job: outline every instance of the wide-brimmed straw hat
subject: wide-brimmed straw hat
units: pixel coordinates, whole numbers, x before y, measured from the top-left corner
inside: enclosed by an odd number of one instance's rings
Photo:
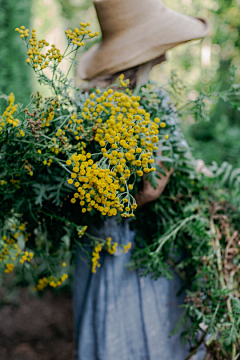
[[[190,17],[174,11],[165,7],[161,0],[95,0],[94,3],[102,32],[102,42],[91,47],[83,56],[78,70],[79,74],[82,79],[89,80],[99,76],[113,74],[126,69],[131,68],[149,61],[158,57],[163,54],[169,49],[188,41],[205,37],[209,32],[209,24],[206,19]]]

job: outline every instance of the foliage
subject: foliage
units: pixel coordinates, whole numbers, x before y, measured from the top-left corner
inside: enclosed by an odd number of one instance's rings
[[[174,107],[161,90],[148,87],[141,88],[138,92],[147,111],[154,116],[158,116],[166,122],[166,131],[170,134],[169,139],[175,164],[175,171],[166,189],[159,199],[146,205],[137,212],[136,216],[132,221],[132,227],[137,230],[136,244],[129,267],[133,269],[140,268],[143,276],[150,274],[155,278],[162,276],[172,279],[173,269],[181,276],[185,283],[187,293],[183,324],[185,337],[193,348],[192,355],[196,352],[201,343],[205,342],[209,354],[214,359],[235,359],[236,353],[240,351],[239,334],[239,283],[240,279],[239,236],[240,196],[239,184],[240,178],[240,170],[225,162],[220,168],[215,162],[211,167],[213,178],[207,178],[197,174],[192,166],[194,162],[181,134],[178,119]],[[167,156],[170,148],[163,148],[163,156]],[[191,324],[187,327],[186,316],[190,316]],[[174,139],[173,133],[178,134]]]
[[[207,90],[202,88],[194,103],[194,109],[193,116],[198,122],[188,127],[184,126],[184,131],[196,157],[203,158],[206,163],[211,164],[213,160],[220,164],[224,161],[232,162],[230,163],[235,166],[240,166],[239,157],[239,134],[240,130],[237,121],[234,121],[234,117],[237,120],[239,116],[239,85],[236,81],[236,68],[232,67],[230,70],[230,75],[227,81],[228,86],[224,90],[220,90],[221,84],[217,83],[213,86],[209,86]]]
[[[210,37],[203,41],[202,47],[197,49],[197,45],[192,45],[190,49],[191,57],[187,48],[181,50],[177,50],[171,60],[173,65],[177,58],[178,66],[178,72],[181,73],[181,78],[191,79],[194,90],[192,93],[188,85],[189,98],[193,94],[201,94],[203,87],[206,91],[210,84],[215,84],[218,88],[218,92],[224,91],[228,88],[230,83],[229,74],[229,67],[232,65],[238,66],[239,62],[239,43],[240,39],[239,34],[240,23],[239,18],[239,5],[237,0],[229,1],[217,0],[219,1],[203,1],[195,0],[190,7],[184,1],[183,4],[174,4],[175,8],[179,8],[182,12],[191,15],[196,14],[207,17],[211,26]],[[236,166],[240,166],[238,154],[240,150],[239,141],[239,113],[237,108],[232,106],[219,96],[214,106],[214,110],[210,112],[211,118],[209,123],[202,119],[197,125],[187,120],[184,129],[184,133],[193,151],[194,156],[202,159],[208,164],[215,160],[220,165],[223,161],[227,161]],[[204,57],[204,48],[208,49],[210,56],[208,64],[200,64],[199,57]],[[239,69],[237,69],[237,80],[239,83]]]
[[[17,22],[21,22],[29,25],[31,14],[31,0],[25,0],[18,2],[11,0],[7,1],[1,0],[0,3],[0,40],[1,44],[0,61],[0,95],[4,93],[7,94],[14,92],[19,102],[24,103],[28,101],[31,92],[30,75],[30,70],[28,67],[19,65],[24,63],[24,53],[19,40],[15,35],[13,31]],[[0,104],[4,103],[0,100]]]

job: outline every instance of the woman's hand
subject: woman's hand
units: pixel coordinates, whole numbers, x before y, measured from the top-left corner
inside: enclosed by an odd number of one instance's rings
[[[157,182],[158,184],[155,190],[147,179],[146,181],[146,175],[144,175],[143,180],[143,190],[136,195],[135,197],[138,207],[140,207],[149,202],[156,200],[163,192],[170,178],[170,177],[174,171],[172,167],[169,172],[166,167],[163,165],[161,161],[156,160],[156,164],[160,166],[164,171],[166,175],[165,177],[162,173],[158,173],[160,177],[161,178],[157,178]]]
[[[158,184],[156,189],[155,190],[147,179],[146,181],[146,175],[144,175],[143,180],[143,190],[136,195],[135,197],[138,207],[140,207],[149,202],[156,200],[163,192],[170,178],[170,177],[174,171],[172,167],[169,172],[166,167],[163,165],[161,161],[156,160],[156,164],[160,166],[163,169],[166,174],[166,176],[162,175],[164,174],[159,173],[160,179],[157,178],[157,182]],[[198,161],[197,159],[197,164],[196,171],[204,174],[209,177],[213,177],[213,173],[206,167],[204,162],[202,161],[204,160],[199,159]],[[157,154],[161,156],[161,153]]]

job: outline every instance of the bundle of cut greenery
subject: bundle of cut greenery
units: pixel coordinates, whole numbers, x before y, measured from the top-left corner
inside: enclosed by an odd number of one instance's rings
[[[133,269],[141,268],[143,276],[150,274],[155,278],[165,276],[171,280],[174,270],[183,280],[183,289],[187,292],[183,316],[175,330],[183,324],[184,330],[183,335],[189,342],[192,347],[192,356],[204,341],[207,348],[207,359],[237,359],[240,353],[240,240],[239,236],[240,200],[240,169],[235,169],[229,164],[225,162],[219,168],[215,162],[211,168],[214,177],[208,178],[196,173],[190,151],[182,134],[179,127],[179,118],[171,101],[161,90],[148,85],[139,90],[144,108],[153,116],[158,116],[167,123],[166,130],[169,135],[169,146],[164,146],[162,160],[166,162],[174,161],[175,171],[166,189],[159,199],[140,208],[132,222],[132,227],[137,230],[136,237],[137,244],[132,255],[132,260],[129,266]]]
[[[118,91],[111,88],[103,90],[97,89],[89,94],[80,92],[68,79],[68,74],[75,61],[76,54],[85,41],[99,34],[87,30],[90,24],[80,23],[80,28],[66,30],[67,46],[65,51],[62,55],[59,49],[43,40],[37,40],[35,28],[29,40],[29,30],[23,26],[16,28],[27,47],[27,56],[26,63],[33,69],[40,84],[50,86],[53,96],[43,99],[40,93],[32,94],[30,102],[25,108],[16,104],[14,94],[5,97],[8,104],[1,117],[0,129],[1,149],[0,181],[1,187],[1,248],[0,261],[6,274],[12,272],[16,264],[21,264],[24,268],[31,269],[38,282],[35,290],[42,290],[49,285],[53,287],[60,286],[68,275],[65,271],[73,245],[78,243],[87,254],[92,264],[93,273],[99,265],[100,250],[106,249],[112,255],[120,245],[111,242],[111,238],[98,239],[85,232],[92,216],[100,221],[106,216],[132,217],[137,206],[134,196],[134,188],[138,178],[142,178],[143,174],[151,174],[152,181],[156,178],[155,155],[159,142],[163,144],[169,140],[165,130],[166,124],[156,117],[150,120],[150,115],[139,103],[141,97],[132,95],[123,76],[119,78],[117,85]],[[68,72],[65,76],[58,67],[61,61],[73,54]],[[84,242],[78,241],[84,233],[89,237],[92,248],[91,252],[84,249]],[[126,252],[132,247],[130,243],[120,247]],[[46,76],[45,68],[50,71],[51,77]]]

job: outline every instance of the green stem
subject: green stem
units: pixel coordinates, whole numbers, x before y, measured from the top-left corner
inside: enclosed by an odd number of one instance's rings
[[[46,137],[44,138],[48,138],[47,139],[52,141],[52,138],[51,138],[46,135],[42,134],[41,136]]]
[[[196,353],[201,344],[203,343],[207,332],[205,331],[201,337],[197,345],[192,351],[190,354],[185,360],[190,360],[192,356]]]
[[[55,215],[51,214],[48,213],[42,210],[40,210],[38,211],[46,215],[57,219],[63,222],[71,225],[77,228],[79,226],[77,225],[76,224],[65,219]]]
[[[69,115],[65,117],[67,118],[62,122],[64,123],[60,123],[62,124],[58,127],[57,127],[56,131],[57,130],[63,127],[63,126],[67,121],[70,117],[70,115]],[[65,116],[60,116],[63,117]]]
[[[105,242],[107,241],[103,239],[92,235],[86,232],[84,234],[91,239],[103,242],[107,243]]]
[[[75,60],[77,54],[77,50],[79,49],[77,49],[74,56],[73,60],[70,66],[66,75],[66,79],[67,78],[70,71],[72,67],[73,63]]]
[[[235,360],[236,356],[236,345],[233,341],[232,346],[232,359],[230,360]]]
[[[206,345],[209,346],[211,343],[216,337],[216,333],[211,334],[211,337],[206,341]],[[215,312],[216,314],[216,311]]]
[[[164,245],[170,238],[175,236],[181,228],[187,224],[190,221],[199,217],[199,215],[193,215],[187,218],[183,221],[181,222],[179,226],[175,227],[175,229],[169,233],[169,234],[162,238],[162,237],[157,241],[159,244],[159,245],[155,251],[154,252],[154,253],[158,253],[162,248]]]
[[[65,55],[65,54],[67,51],[69,47],[69,43],[65,50],[62,56],[63,58]]]
[[[75,51],[79,50],[77,48],[73,50],[68,53],[65,57],[69,56],[69,55]]]
[[[58,162],[56,158],[55,160],[60,166],[64,168],[64,170],[71,174],[73,173],[69,170],[62,164],[61,163],[59,160]]]

